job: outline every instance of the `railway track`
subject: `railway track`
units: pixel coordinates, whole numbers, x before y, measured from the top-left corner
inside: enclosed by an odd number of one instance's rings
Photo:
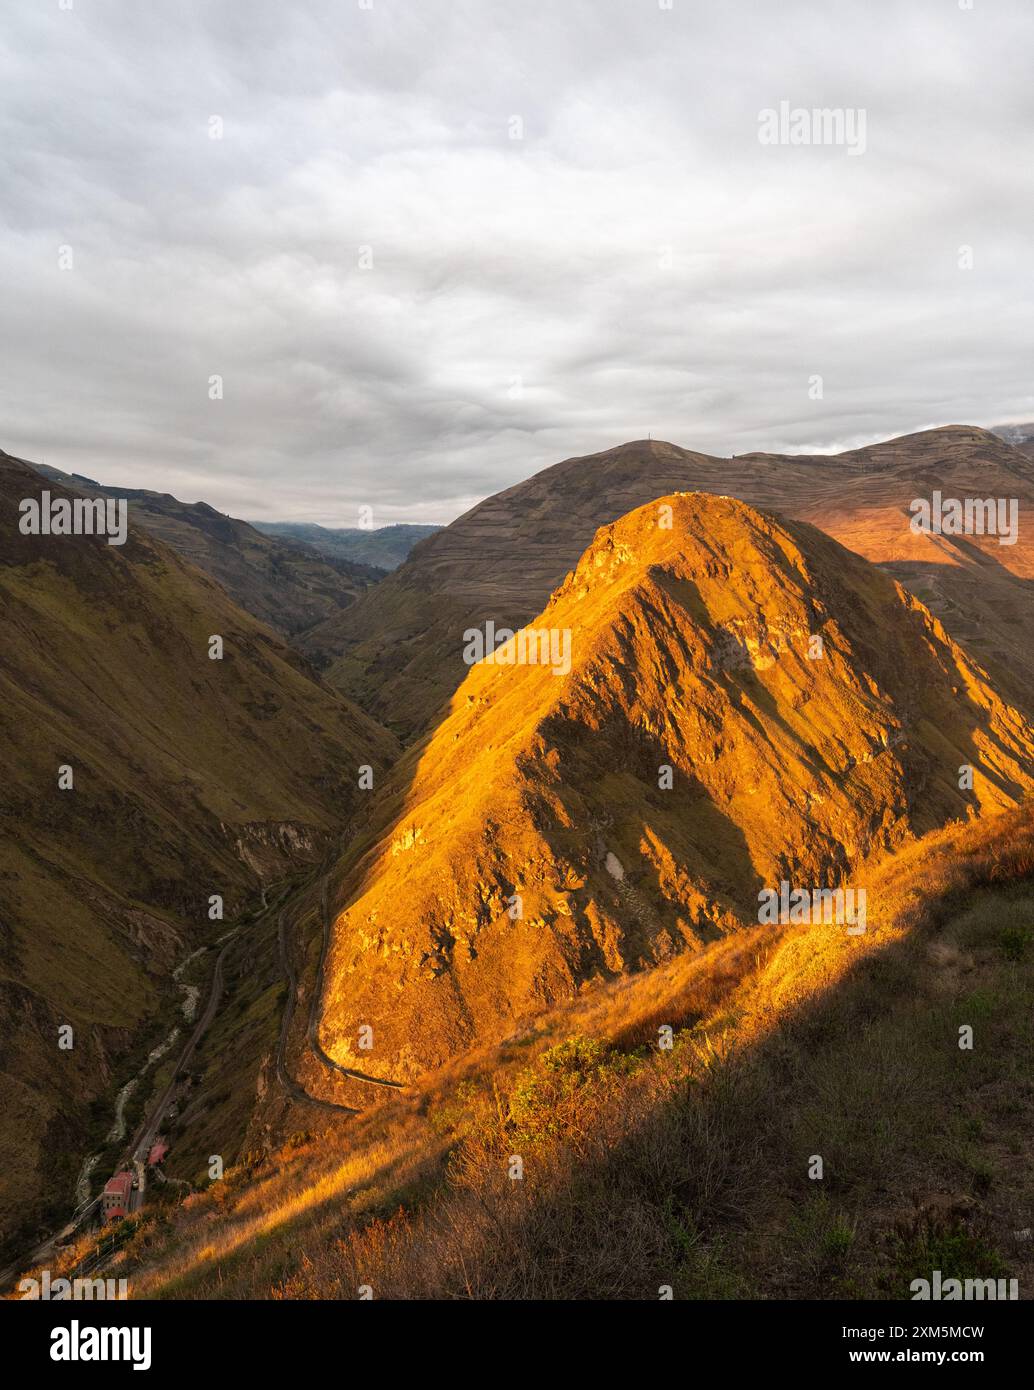
[[[167,1112],[177,1088],[176,1076],[188,1066],[197,1047],[216,1014],[224,986],[223,969],[226,955],[238,933],[235,929],[225,940],[215,960],[208,998],[205,1006],[179,1055],[170,1081],[156,1101],[152,1103],[134,1134],[119,1156],[115,1171],[140,1163],[150,1147]],[[59,1241],[68,1240],[94,1216],[100,1207],[102,1199],[98,1196],[77,1208],[66,1226],[35,1248],[27,1257],[0,1273],[0,1287],[4,1287],[21,1269],[33,1267],[49,1256]],[[76,1277],[92,1272],[111,1252],[102,1242],[101,1247],[76,1270]]]

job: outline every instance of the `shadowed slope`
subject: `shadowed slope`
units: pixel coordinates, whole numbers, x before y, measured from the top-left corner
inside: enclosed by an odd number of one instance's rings
[[[756,454],[735,461],[778,473],[788,462],[815,466],[824,475],[832,461],[840,471],[837,476],[816,478],[812,494],[790,492],[781,506],[795,516],[812,522],[851,549],[880,565],[911,590],[991,674],[998,689],[1031,716],[1034,710],[1034,464],[1023,452],[982,429],[953,426],[907,436],[826,459]],[[913,499],[931,499],[936,490],[946,499],[1016,499],[1020,507],[1017,543],[1001,545],[996,536],[923,534],[911,531],[909,505]]]
[[[0,595],[4,629],[0,661],[0,867],[4,888],[0,919],[0,1243],[14,1214],[32,1218],[38,1168],[56,1186],[70,1180],[83,1130],[81,1106],[110,1083],[112,1060],[152,1015],[175,962],[192,943],[225,929],[209,918],[210,895],[222,896],[227,918],[258,892],[261,880],[317,858],[355,800],[358,765],[385,766],[397,749],[392,737],[335,693],[268,629],[233,604],[218,585],[134,525],[124,546],[109,546],[103,536],[26,536],[19,533],[19,503],[48,487],[29,467],[0,457]],[[74,1047],[58,1051],[58,1027],[73,1025]],[[208,659],[213,634],[224,640],[223,660]],[[72,788],[59,788],[60,769],[70,769]],[[56,483],[48,485],[54,496],[72,496]]]
[[[102,485],[79,475],[69,475],[45,465],[31,465],[46,478],[85,495],[128,499],[130,518],[176,551],[180,556],[218,581],[237,604],[284,635],[291,635],[324,620],[353,603],[384,572],[367,564],[319,554],[312,547],[287,538],[268,535],[246,522],[225,515],[203,502],[185,503],[167,493]]]

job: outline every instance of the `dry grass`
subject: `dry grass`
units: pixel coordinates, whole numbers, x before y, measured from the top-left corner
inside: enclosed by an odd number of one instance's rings
[[[525,1036],[439,1076],[433,1085],[363,1116],[348,1133],[349,1155],[342,1161],[337,1141],[308,1136],[141,1227],[125,1259],[134,1296],[355,1298],[368,1285],[378,1298],[652,1299],[667,1284],[677,1297],[903,1297],[910,1278],[936,1267],[972,1274],[1007,1271],[1031,1292],[1030,1252],[1011,1233],[1028,1226],[1034,1201],[1028,1139],[1033,1113],[1034,818],[1029,811],[939,833],[892,860],[871,880],[868,934],[851,939],[832,927],[793,928],[778,938],[744,935],[579,1002]],[[652,1046],[660,1020],[676,1029],[670,1052]],[[958,1049],[957,1028],[968,1021],[977,1033],[973,1052]],[[822,1182],[808,1179],[808,1161],[818,1153],[826,1165]],[[523,1178],[510,1177],[514,1155],[523,1161]]]

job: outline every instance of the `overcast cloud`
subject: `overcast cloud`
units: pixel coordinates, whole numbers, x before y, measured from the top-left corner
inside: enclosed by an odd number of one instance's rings
[[[451,0],[174,0],[5,0],[0,30],[0,281],[3,289],[0,448],[111,482],[166,490],[247,517],[355,525],[359,505],[372,505],[375,523],[449,520],[480,498],[562,458],[651,434],[712,453],[845,447],[935,424],[1034,418],[1031,228],[1034,224],[1034,9],[1028,0],[870,0],[670,0]],[[785,99],[793,106],[865,108],[866,150],[761,145],[757,116]],[[209,400],[209,377],[223,377],[224,399]],[[961,246],[972,247],[973,269],[959,269]],[[808,395],[814,374],[823,377],[823,399]]]

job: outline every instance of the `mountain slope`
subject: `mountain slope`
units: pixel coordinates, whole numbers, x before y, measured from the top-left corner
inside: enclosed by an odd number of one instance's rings
[[[166,493],[106,486],[76,474],[71,476],[46,465],[31,465],[46,478],[85,495],[128,499],[131,519],[152,533],[189,561],[218,581],[237,604],[281,633],[291,636],[343,610],[382,576],[382,571],[366,564],[318,554],[308,546],[266,535],[247,523],[222,514],[203,502],[185,503]]]
[[[866,864],[925,832],[958,818],[1013,806],[1034,787],[1034,732],[921,604],[881,571],[805,523],[775,521],[730,498],[694,493],[660,499],[603,528],[533,627],[571,633],[571,670],[560,676],[541,663],[473,665],[434,735],[402,757],[380,801],[372,835],[343,862],[322,1011],[322,1043],[339,1062],[400,1080],[527,1026],[542,1010],[590,985],[699,947],[757,917],[758,892],[787,880],[801,887],[865,886]],[[374,1051],[357,1051],[362,1026],[373,1027]],[[958,787],[963,763],[975,769],[971,792]]]
[[[171,966],[193,945],[226,929],[209,918],[210,896],[219,894],[229,919],[272,877],[317,858],[351,806],[358,804],[357,768],[367,763],[383,769],[396,753],[393,737],[329,689],[290,648],[229,600],[222,588],[135,524],[121,547],[96,536],[25,536],[19,532],[19,503],[48,487],[28,465],[0,456],[0,594],[3,616],[0,680],[0,868],[4,885],[0,950],[0,1244],[18,1219],[31,1222],[40,1211],[40,1175],[49,1181],[48,1194],[67,1182],[83,1137],[83,1106],[108,1085],[113,1058],[136,1039],[165,991]],[[73,1049],[58,1050],[58,1028],[67,1023],[76,1030]],[[208,659],[211,636],[223,638],[223,660]],[[72,788],[58,787],[62,767],[72,770]],[[58,484],[50,483],[53,496],[73,496]]]
[[[1034,421],[1025,423],[1005,425],[994,427],[993,432],[999,437],[1028,456],[1034,455]]]
[[[914,593],[991,674],[997,687],[1031,716],[1034,709],[1034,461],[987,430],[959,426],[923,432],[827,458],[749,455],[735,462],[780,476],[788,464],[817,470],[809,489],[793,488],[781,508],[820,527],[844,545],[880,565]],[[1017,543],[1002,545],[995,536],[917,534],[911,530],[909,506],[913,499],[930,499],[937,490],[946,499],[1016,499],[1019,505]]]
[[[255,528],[264,534],[308,544],[325,556],[392,571],[403,563],[416,543],[440,530],[439,526],[400,524],[369,530],[358,528],[330,528],[310,523],[251,522]]]
[[[658,441],[638,441],[589,457],[568,459],[487,500],[414,549],[407,563],[355,605],[304,634],[302,648],[329,665],[328,676],[341,689],[408,737],[426,727],[463,675],[461,656],[464,628],[490,619],[509,628],[529,620],[578,559],[597,527],[668,491],[695,489],[738,497],[752,505],[808,520],[870,560],[887,565],[991,671],[1010,697],[1034,714],[1034,497],[1034,463],[988,431],[953,425],[838,455],[802,456],[754,454],[721,460]],[[1020,504],[1019,544],[1001,547],[993,537],[914,535],[909,503],[939,488],[945,497],[1016,497]]]

